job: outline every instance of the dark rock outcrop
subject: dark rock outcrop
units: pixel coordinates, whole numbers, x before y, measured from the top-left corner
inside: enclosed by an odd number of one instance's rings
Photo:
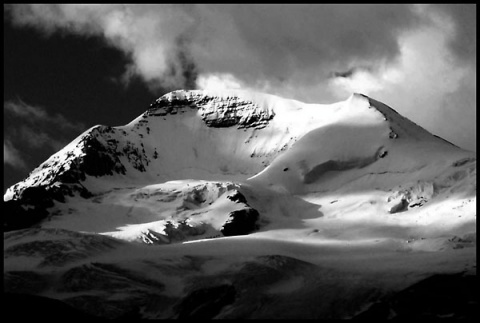
[[[223,226],[221,230],[222,234],[225,236],[246,235],[258,229],[257,219],[259,219],[259,215],[258,211],[250,207],[243,209],[234,211],[229,214],[229,218]]]
[[[399,202],[395,204],[390,208],[389,213],[393,214],[396,213],[407,211],[409,203],[407,199],[405,198],[401,198]]]
[[[246,101],[236,97],[221,98],[207,95],[197,91],[175,91],[159,98],[151,104],[145,115],[150,116],[164,116],[168,114],[176,114],[180,111],[184,111],[187,108],[200,110],[201,116],[206,125],[210,127],[220,128],[236,126],[239,128],[252,128],[260,129],[266,127],[268,123],[274,116],[274,112],[263,110],[251,101]]]
[[[252,102],[235,97],[224,97],[210,96],[201,91],[174,91],[157,99],[143,115],[143,117],[129,133],[121,128],[100,125],[94,126],[79,137],[68,146],[52,156],[29,174],[25,180],[12,186],[6,194],[8,201],[5,206],[3,231],[8,231],[25,228],[37,224],[49,216],[49,208],[53,207],[55,202],[65,202],[65,198],[79,195],[84,198],[89,198],[94,195],[84,184],[88,177],[100,177],[116,175],[125,175],[132,168],[140,172],[147,172],[149,163],[159,158],[157,150],[148,157],[143,143],[137,144],[139,137],[143,139],[144,133],[138,131],[142,126],[149,134],[148,116],[164,116],[168,114],[175,114],[190,109],[198,109],[202,119],[208,127],[214,127],[218,128],[236,126],[240,128],[252,128],[259,129],[265,127],[274,116],[274,112],[268,109],[262,108]],[[185,207],[192,207],[201,202],[195,200]]]
[[[121,141],[114,138],[124,138],[115,128],[104,126],[96,126],[83,136],[71,150],[54,155],[32,172],[25,182],[20,182],[12,187],[13,197],[4,203],[3,222],[3,228],[4,232],[26,228],[38,223],[49,215],[48,209],[54,206],[54,202],[64,202],[67,196],[79,195],[85,199],[94,196],[82,183],[89,176],[99,177],[126,173],[126,169],[121,160],[120,156],[125,156],[131,165],[140,172],[144,172],[149,161],[145,154],[132,144],[126,138]]]
[[[234,202],[238,203],[242,203],[248,205],[245,196],[237,190],[234,190],[233,194],[228,195],[227,198]]]

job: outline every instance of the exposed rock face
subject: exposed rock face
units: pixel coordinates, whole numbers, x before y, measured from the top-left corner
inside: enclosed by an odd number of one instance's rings
[[[249,234],[259,229],[258,221],[260,217],[258,211],[248,205],[246,197],[241,192],[237,190],[235,185],[230,183],[208,183],[191,187],[189,191],[183,193],[183,202],[177,210],[197,210],[212,204],[213,202],[224,194],[228,194],[226,198],[242,206],[243,208],[229,213],[228,218],[219,231],[207,223],[193,223],[186,220],[170,220],[166,221],[163,232],[148,230],[142,234],[142,241],[147,244],[170,244],[192,239],[210,232],[212,236],[202,236],[205,238],[212,238],[222,236],[227,236],[244,235]],[[203,211],[193,213],[192,217],[209,211]]]
[[[246,199],[244,195],[237,190],[234,190],[227,198],[235,202],[240,204],[244,204],[246,207],[242,209],[231,212],[227,221],[223,226],[221,231],[224,236],[228,236],[243,235],[249,234],[259,229],[258,221],[260,216],[257,210],[249,206]]]
[[[89,192],[80,183],[85,180],[86,175],[98,177],[99,176],[111,175],[115,173],[125,174],[125,168],[119,159],[121,152],[118,151],[118,141],[113,138],[116,132],[114,128],[103,126],[96,126],[82,135],[78,140],[74,146],[63,148],[67,151],[62,151],[54,155],[31,172],[30,176],[24,181],[17,184],[10,189],[13,193],[12,200],[25,199],[24,194],[29,189],[42,187],[51,194],[58,192],[57,197],[66,193],[71,196],[75,193],[80,193],[89,197]],[[139,153],[131,149],[124,149],[126,156]]]
[[[166,244],[184,241],[185,240],[190,237],[193,237],[201,235],[205,233],[207,229],[207,225],[201,224],[196,226],[188,225],[185,221],[181,221],[176,223],[172,223],[171,221],[167,221],[163,234],[152,230],[147,230],[142,238],[143,242],[147,244]]]
[[[228,195],[227,198],[237,203],[242,203],[247,204],[247,201],[244,195],[237,190],[234,190],[233,194]]]
[[[126,159],[129,165],[140,172],[144,172],[150,161],[144,152],[127,140],[125,131],[105,126],[96,126],[82,135],[73,146],[68,146],[58,153],[52,156],[33,171],[28,178],[10,188],[11,199],[4,202],[4,206],[9,210],[4,217],[3,231],[25,228],[42,220],[48,215],[48,208],[52,207],[55,201],[64,202],[66,196],[79,195],[87,199],[93,195],[82,183],[88,176],[99,177],[117,174],[126,175],[125,163],[122,159]]]
[[[401,197],[399,201],[392,206],[389,211],[389,213],[393,214],[396,213],[407,211],[408,207],[408,201],[405,197]]]
[[[257,220],[259,219],[259,215],[258,211],[250,207],[232,212],[229,215],[229,221],[228,219],[221,230],[224,236],[246,235],[258,229]]]
[[[174,91],[158,99],[151,104],[150,108],[145,115],[153,115],[164,116],[168,114],[177,114],[179,110],[188,108],[199,109],[203,121],[210,127],[220,128],[225,127],[238,126],[239,129],[244,128],[252,128],[260,129],[266,127],[269,121],[274,117],[274,112],[263,109],[252,102],[242,100],[237,97],[230,97],[225,100],[221,98],[209,96],[197,91]]]
[[[115,128],[104,126],[96,126],[82,135],[73,146],[68,146],[35,169],[26,180],[15,185],[8,190],[13,191],[12,200],[20,199],[25,200],[25,192],[30,189],[44,187],[44,190],[49,192],[48,196],[57,199],[66,193],[71,196],[75,193],[79,193],[86,197],[91,196],[81,183],[85,180],[87,175],[96,177],[126,173],[126,169],[121,160],[122,156],[127,158],[131,165],[139,171],[145,171],[145,167],[149,162],[148,158],[131,142],[127,140],[121,141],[117,138],[122,138],[123,133]]]
[[[64,202],[66,196],[80,195],[85,198],[92,197],[92,193],[83,184],[87,176],[96,177],[110,176],[115,174],[126,175],[132,169],[141,172],[146,172],[151,161],[161,158],[156,150],[148,156],[141,140],[144,135],[135,131],[144,126],[148,135],[151,129],[146,125],[148,116],[164,116],[168,114],[175,114],[186,109],[198,109],[202,119],[208,127],[218,128],[236,126],[240,128],[251,128],[260,129],[268,125],[269,120],[274,117],[273,111],[262,108],[249,101],[242,100],[237,97],[222,98],[205,95],[202,91],[174,91],[156,100],[145,113],[134,129],[129,133],[123,129],[100,125],[93,127],[80,136],[76,140],[32,171],[27,179],[12,186],[7,192],[5,206],[9,211],[4,218],[3,231],[25,228],[38,222],[47,217],[49,213],[48,208],[52,207],[55,201]]]
[[[430,182],[420,181],[414,184],[410,185],[405,188],[397,191],[395,193],[388,197],[387,201],[392,205],[390,208],[389,213],[396,213],[406,211],[410,208],[421,207],[431,199],[434,195],[434,185]]]

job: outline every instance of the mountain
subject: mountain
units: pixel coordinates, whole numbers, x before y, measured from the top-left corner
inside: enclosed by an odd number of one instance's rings
[[[155,318],[366,318],[380,308],[390,317],[410,317],[392,304],[402,295],[433,276],[445,277],[454,274],[461,283],[475,277],[476,225],[476,155],[433,135],[384,104],[361,94],[354,94],[345,101],[332,104],[308,104],[271,95],[237,90],[221,91],[180,91],[170,92],[154,101],[146,111],[127,125],[114,127],[100,125],[90,128],[31,172],[27,178],[9,188],[4,196],[4,292],[58,300],[88,315],[112,318],[132,317]],[[458,304],[450,313],[433,313],[455,318],[471,316],[471,312]],[[459,303],[473,301],[469,295]],[[415,317],[424,317],[421,309]]]

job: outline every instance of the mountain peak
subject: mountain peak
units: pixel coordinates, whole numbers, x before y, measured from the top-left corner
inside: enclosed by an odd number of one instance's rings
[[[42,196],[51,196],[50,201],[41,203],[51,205],[53,201],[63,200],[63,195],[89,197],[114,184],[133,185],[188,178],[199,180],[247,180],[294,193],[313,191],[326,184],[324,174],[333,171],[358,171],[362,172],[387,171],[406,172],[429,164],[431,158],[450,160],[444,156],[445,152],[456,149],[451,158],[465,152],[432,135],[384,104],[359,93],[354,93],[345,101],[332,104],[305,104],[299,101],[284,99],[273,95],[237,90],[222,91],[178,90],[164,95],[153,102],[146,112],[125,126],[112,127],[99,125],[89,129],[30,173],[27,178],[8,189],[4,196],[4,201],[21,201],[25,191],[35,187],[45,192]],[[340,185],[341,181],[334,181],[335,185]],[[39,201],[29,200],[32,205]]]
[[[239,318],[288,318],[351,317],[397,290],[415,283],[418,278],[438,271],[458,273],[475,272],[476,172],[475,154],[458,148],[432,135],[384,104],[361,94],[353,94],[347,100],[331,104],[309,104],[265,94],[239,91],[181,91],[172,92],[154,101],[147,111],[126,125],[113,127],[100,125],[90,128],[31,172],[27,178],[11,187],[4,196],[4,279],[6,292],[48,295],[94,315],[106,317],[180,318],[184,317]],[[374,307],[363,318],[377,312]],[[319,294],[323,305],[318,307]]]
[[[159,98],[152,103],[144,116],[164,116],[168,114],[173,114],[184,113],[187,108],[198,110],[202,119],[208,127],[225,127],[238,126],[240,129],[253,127],[257,129],[265,127],[274,116],[273,111],[267,107],[256,104],[250,100],[238,96],[238,92],[209,93],[204,91],[194,90],[190,91],[178,90],[169,93]]]

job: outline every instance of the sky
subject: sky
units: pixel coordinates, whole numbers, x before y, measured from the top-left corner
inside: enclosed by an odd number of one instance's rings
[[[27,176],[33,169],[90,127],[99,124],[117,126],[126,124],[144,112],[157,97],[177,89],[237,88],[268,93],[309,103],[327,104],[345,100],[354,92],[362,93],[382,102],[429,131],[467,150],[476,151],[476,4],[370,4],[263,4],[185,4],[135,5],[61,4],[41,5],[17,4],[4,6],[4,190]]]

